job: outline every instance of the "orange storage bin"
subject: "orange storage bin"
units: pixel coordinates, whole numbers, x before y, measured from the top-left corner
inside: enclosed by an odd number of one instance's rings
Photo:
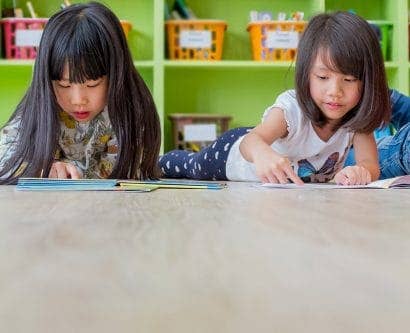
[[[123,29],[124,33],[127,39],[129,33],[132,28],[132,26],[131,22],[130,22],[126,20],[120,20],[121,25]]]
[[[170,59],[175,60],[220,60],[222,57],[222,53],[224,34],[227,27],[226,21],[216,20],[170,20],[165,23],[167,32],[168,50],[168,55]]]
[[[247,29],[250,34],[252,53],[253,60],[289,61],[296,59],[297,46],[299,39],[307,24],[306,21],[262,21],[260,22],[253,22],[249,23]]]
[[[3,27],[3,38],[4,42],[5,58],[10,59],[34,59],[36,56],[36,48],[39,43],[44,26],[48,20],[47,18],[6,18],[1,20]]]

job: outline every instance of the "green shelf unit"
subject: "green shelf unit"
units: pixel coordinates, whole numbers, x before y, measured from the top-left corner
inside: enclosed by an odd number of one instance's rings
[[[339,10],[353,10],[358,14],[369,20],[383,20],[392,22],[391,57],[385,64],[390,86],[409,94],[410,70],[408,37],[408,11],[410,0],[375,0],[371,2],[367,0],[289,0],[285,1],[263,0],[185,0],[199,18],[225,20],[228,26],[225,33],[222,61],[169,61],[166,56],[166,39],[164,25],[164,0],[141,0],[137,1],[119,0],[105,0],[104,2],[122,19],[130,21],[133,25],[128,41],[136,67],[139,71],[153,94],[163,127],[163,150],[166,151],[172,148],[171,126],[167,116],[172,113],[204,113],[227,114],[233,117],[230,126],[253,126],[259,122],[264,109],[271,104],[280,92],[293,87],[294,64],[287,62],[260,62],[252,60],[249,34],[246,29],[250,10],[270,11],[276,16],[278,12],[304,11],[306,20],[319,12]],[[23,95],[31,79],[33,61],[0,60],[0,125],[5,122]],[[61,2],[56,0],[43,1],[32,0],[34,7],[39,16],[48,17],[58,10]],[[17,1],[17,5],[25,9],[25,1]],[[174,0],[166,0],[170,7]]]

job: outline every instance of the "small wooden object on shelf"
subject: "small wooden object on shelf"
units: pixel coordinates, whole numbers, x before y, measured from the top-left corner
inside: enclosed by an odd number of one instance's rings
[[[211,114],[181,113],[168,114],[168,116],[172,125],[172,129],[174,148],[177,149],[185,149],[195,151],[197,151],[205,146],[214,140],[229,129],[229,121],[233,118],[229,115]],[[189,127],[189,132],[192,133],[192,131],[197,132],[193,135],[198,137],[194,141],[187,137],[187,127]],[[212,132],[213,128],[215,132],[214,135],[216,137],[212,137]],[[199,137],[203,134],[203,138]],[[197,126],[197,131],[196,131],[195,126]]]

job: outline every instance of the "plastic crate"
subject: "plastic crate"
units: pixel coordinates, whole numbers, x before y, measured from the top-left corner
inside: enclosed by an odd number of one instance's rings
[[[126,20],[120,20],[120,22],[124,32],[126,38],[128,38],[129,32],[131,31],[132,27],[132,26],[131,22],[130,22]]]
[[[232,117],[228,115],[211,114],[180,113],[168,114],[168,117],[171,122],[172,128],[173,143],[175,149],[184,149],[194,151],[198,151],[213,141],[222,134],[228,130],[230,121]]]
[[[222,57],[222,53],[224,34],[227,27],[226,21],[216,20],[170,20],[165,23],[167,32],[168,50],[168,57],[173,60],[220,60]]]
[[[34,59],[36,56],[36,48],[39,44],[44,26],[48,20],[47,18],[6,18],[1,20],[3,27],[3,34],[5,58],[10,59]]]
[[[307,21],[262,21],[258,22],[253,22],[249,23],[247,29],[250,35],[253,60],[290,61],[294,60],[296,57],[298,41],[307,24]]]
[[[37,53],[36,48],[38,47],[43,29],[48,20],[47,18],[6,18],[1,20],[3,27],[3,38],[4,42],[5,58],[10,59],[34,59]],[[128,21],[124,20],[120,20],[126,39],[128,36],[129,32],[132,28],[132,24]]]
[[[375,31],[378,36],[382,53],[384,60],[387,61],[391,60],[390,50],[391,48],[391,36],[393,27],[393,23],[389,21],[373,20],[369,20],[368,23],[370,23],[373,27]]]

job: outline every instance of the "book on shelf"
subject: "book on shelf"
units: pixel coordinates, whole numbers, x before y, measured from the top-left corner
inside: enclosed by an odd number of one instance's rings
[[[297,185],[293,183],[281,184],[271,183],[267,183],[261,184],[262,187],[267,188],[297,189],[397,189],[410,188],[410,175],[406,175],[397,177],[374,181],[366,185],[339,185],[335,183],[330,182],[326,183],[306,183],[302,185]]]
[[[142,181],[132,180],[104,179],[66,179],[44,178],[19,178],[16,187],[17,190],[35,191],[122,191],[145,192],[150,192],[154,190],[163,188],[176,189],[222,189],[226,187],[226,184],[222,183],[186,180],[173,180],[169,179],[151,180]]]
[[[177,15],[173,12],[175,11],[178,14],[181,19],[188,19],[192,20],[193,19],[197,19],[197,17],[190,7],[186,4],[185,0],[175,0],[173,8],[172,15]]]

